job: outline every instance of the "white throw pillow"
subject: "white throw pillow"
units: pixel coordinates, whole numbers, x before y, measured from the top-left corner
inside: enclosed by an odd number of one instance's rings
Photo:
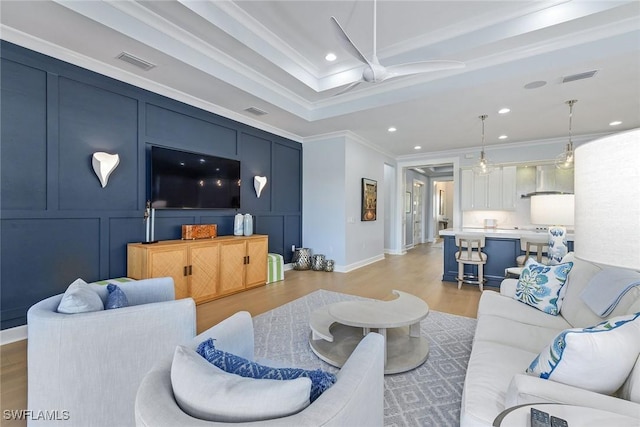
[[[68,287],[63,296],[57,309],[58,312],[66,314],[74,314],[104,310],[104,305],[102,300],[96,291],[91,288],[84,280],[78,278]]]
[[[311,379],[302,377],[292,380],[276,380],[247,378],[225,372],[211,364],[193,350],[184,346],[178,346],[175,351],[171,369],[171,381],[175,399],[182,410],[191,416],[208,421],[231,422],[250,422],[282,417],[297,413],[309,405]]]
[[[629,375],[640,353],[640,313],[616,317],[592,327],[582,329],[578,328],[565,330],[555,337],[550,345],[545,348],[534,360],[526,371],[528,374],[604,394],[611,394],[620,388]]]

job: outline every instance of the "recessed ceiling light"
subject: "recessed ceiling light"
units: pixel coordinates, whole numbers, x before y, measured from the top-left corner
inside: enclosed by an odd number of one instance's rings
[[[503,108],[499,110],[498,111],[499,114],[505,114],[510,112],[511,111],[510,109],[505,107],[506,108]]]
[[[544,86],[548,82],[544,81],[534,81],[524,85],[525,90],[526,89],[535,89]]]
[[[611,126],[617,126],[623,123],[620,121],[613,121],[608,124]]]
[[[392,126],[393,127],[389,127],[388,130],[388,132],[396,132],[397,130],[397,128]]]
[[[506,135],[501,135],[497,138],[502,140],[504,139],[506,139],[509,137]]]
[[[414,149],[416,150],[420,150],[422,147],[418,145],[419,146],[415,146]]]
[[[334,61],[338,58],[337,57],[335,54],[330,52],[325,57],[326,60],[330,62]]]

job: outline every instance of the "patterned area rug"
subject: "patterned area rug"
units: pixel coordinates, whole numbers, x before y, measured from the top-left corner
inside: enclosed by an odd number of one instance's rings
[[[463,383],[476,325],[476,319],[432,311],[421,323],[421,334],[429,339],[430,351],[427,361],[420,367],[404,373],[385,376],[385,426],[407,427],[412,426],[458,426]],[[308,323],[310,313],[319,307],[341,301],[364,299],[359,297],[323,290],[319,290],[254,318],[256,357],[268,359],[286,365],[308,369],[320,368],[332,372],[338,370],[316,357],[309,347],[308,336],[310,331]]]

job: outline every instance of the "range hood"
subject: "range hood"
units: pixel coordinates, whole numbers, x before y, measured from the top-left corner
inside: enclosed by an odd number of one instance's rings
[[[535,190],[536,191],[521,195],[522,198],[528,198],[534,195],[563,194],[573,194],[574,189],[573,178],[573,170],[562,170],[555,167],[555,165],[538,165],[536,168],[536,185]]]

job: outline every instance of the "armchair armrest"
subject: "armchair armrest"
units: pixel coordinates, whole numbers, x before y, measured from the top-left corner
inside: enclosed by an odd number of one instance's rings
[[[507,278],[509,279],[505,279],[501,282],[500,289],[500,294],[506,296],[513,298],[514,297],[516,292],[516,288],[518,281],[517,279]]]
[[[304,411],[305,417],[309,417],[310,421],[299,425],[348,426],[375,426],[382,427],[384,418],[384,365],[385,343],[384,339],[379,333],[369,333],[360,342],[337,374],[337,382],[320,396],[315,402]],[[310,422],[314,420],[327,420],[321,424]],[[334,414],[330,420],[327,414]]]
[[[640,404],[611,396],[598,393],[560,383],[523,374],[517,374],[512,379],[505,398],[505,407],[507,408],[523,404],[540,403],[558,403],[589,407],[596,409],[613,412],[640,419]]]
[[[194,349],[203,341],[209,338],[215,339],[215,344],[216,348],[242,357],[249,360],[254,360],[254,334],[253,323],[250,312],[245,311],[240,311],[198,335],[192,340],[191,344]]]

